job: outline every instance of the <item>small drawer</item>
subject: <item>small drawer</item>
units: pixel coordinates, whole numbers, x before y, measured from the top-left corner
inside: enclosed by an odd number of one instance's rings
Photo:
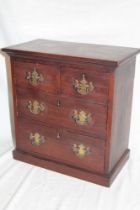
[[[14,76],[16,83],[17,86],[21,88],[31,88],[35,90],[35,91],[40,90],[42,90],[49,94],[55,94],[59,93],[59,77],[60,77],[58,69],[56,65],[54,64],[41,64],[36,62],[32,62],[16,61],[15,59],[14,64]]]
[[[91,135],[95,134],[97,136],[101,138],[106,138],[106,126],[107,110],[107,106],[90,103],[81,103],[81,100],[75,99],[71,100],[68,98],[58,96],[48,95],[38,92],[35,93],[31,90],[27,92],[26,90],[17,89],[17,102],[18,116],[27,117],[37,121],[45,123],[47,125],[51,125],[62,126],[62,127],[71,129],[78,133],[80,133],[86,135]]]
[[[93,171],[102,172],[104,171],[104,144],[105,144],[103,140],[76,134],[68,132],[67,130],[63,130],[58,128],[51,128],[43,126],[39,126],[36,124],[29,121],[18,119],[17,140],[18,138],[17,144],[17,148],[23,151],[28,152],[31,154],[52,160],[76,167],[85,169],[89,171]]]
[[[74,130],[75,132],[80,133],[84,135],[95,135],[101,138],[106,138],[106,131],[107,111],[107,106],[90,103],[85,101],[84,103],[79,100],[75,98],[72,99],[60,97],[60,108],[59,106],[60,113],[60,121],[59,123],[70,129]]]
[[[67,65],[63,65],[61,68],[61,94],[64,95],[72,96],[85,100],[90,100],[95,103],[100,103],[107,104],[108,97],[109,83],[110,74],[104,69],[99,69],[99,67],[94,67],[81,68],[73,66],[73,67]]]

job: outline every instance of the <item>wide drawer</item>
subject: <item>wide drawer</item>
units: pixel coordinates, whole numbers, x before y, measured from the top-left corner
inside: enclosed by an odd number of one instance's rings
[[[105,138],[106,136],[106,125],[107,111],[107,107],[102,105],[99,105],[87,102],[86,101],[81,103],[81,101],[75,98],[71,100],[71,99],[63,97],[43,94],[44,93],[24,90],[18,89],[17,89],[17,104],[18,116],[27,117],[36,121],[45,123],[45,125],[49,125],[65,127],[73,130],[79,133],[82,133],[86,135],[90,135],[95,134],[100,137]]]
[[[103,140],[90,137],[81,135],[77,135],[73,133],[71,133],[66,130],[57,128],[58,129],[48,128],[50,127],[41,126],[30,121],[23,120],[19,119],[18,121],[17,134],[17,149],[28,152],[41,157],[54,160],[65,164],[92,171],[103,172],[104,168],[104,144],[105,144]]]
[[[21,88],[31,88],[35,90],[35,91],[42,90],[49,94],[55,94],[59,93],[59,80],[60,74],[59,76],[59,71],[56,64],[44,63],[46,64],[40,64],[39,62],[35,61],[36,62],[26,61],[21,61],[15,60],[14,63],[14,76],[16,83],[17,86]]]
[[[96,66],[98,65],[94,65],[91,67],[87,66],[87,67],[71,66],[67,65],[62,65],[61,70],[61,94],[78,98],[85,100],[90,100],[96,103],[100,103],[107,104],[108,99],[108,95],[109,85],[110,75],[107,70],[102,67]]]

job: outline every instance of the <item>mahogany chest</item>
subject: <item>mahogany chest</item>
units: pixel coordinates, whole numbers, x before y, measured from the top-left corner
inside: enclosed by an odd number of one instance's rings
[[[135,58],[140,49],[89,44],[85,44],[44,40],[39,39],[25,43],[1,49],[10,55],[13,101],[13,105],[14,117],[13,121],[15,129],[15,140],[16,144],[13,153],[14,158],[19,160],[39,166],[105,186],[109,186],[112,182],[128,158],[129,154],[128,144],[130,123],[134,73],[135,69]]]

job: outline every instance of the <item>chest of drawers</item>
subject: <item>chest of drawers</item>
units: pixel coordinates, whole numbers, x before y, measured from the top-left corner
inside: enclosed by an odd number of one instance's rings
[[[29,42],[1,49],[10,56],[11,66],[11,74],[13,101],[13,107],[14,117],[13,122],[15,130],[15,149],[13,153],[14,158],[19,160],[39,166],[105,186],[109,186],[117,175],[129,156],[128,142],[130,125],[132,95],[136,53],[140,52],[138,49],[121,47],[105,46],[89,44],[83,44],[43,40],[36,40]]]

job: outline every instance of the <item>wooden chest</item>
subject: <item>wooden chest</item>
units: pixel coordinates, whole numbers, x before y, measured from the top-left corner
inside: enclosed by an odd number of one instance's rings
[[[112,182],[128,158],[129,154],[128,144],[130,124],[131,110],[135,64],[135,58],[139,50],[132,48],[73,43],[44,40],[36,40],[3,49],[10,57],[11,63],[12,88],[14,107],[14,115],[15,137],[16,147],[13,153],[15,159],[53,170],[105,186],[109,186]]]

